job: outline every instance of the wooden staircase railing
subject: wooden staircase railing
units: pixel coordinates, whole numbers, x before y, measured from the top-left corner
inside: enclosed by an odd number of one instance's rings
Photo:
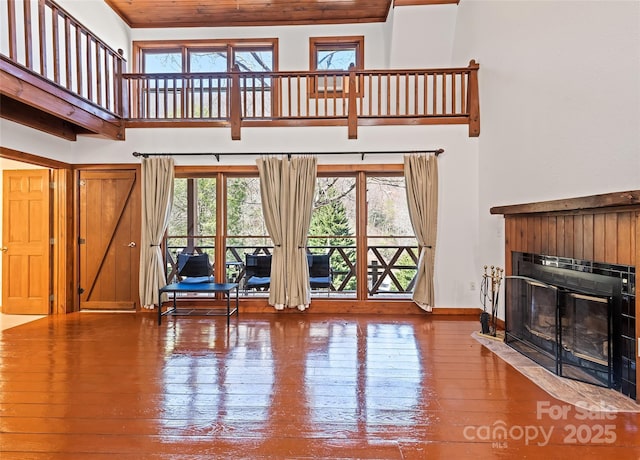
[[[125,61],[121,54],[115,51],[54,2],[50,0],[37,0],[37,7],[33,8],[31,1],[6,0],[7,30],[7,50],[2,49],[12,62],[16,63],[79,96],[119,116],[123,116],[122,93],[122,74],[125,69]]]

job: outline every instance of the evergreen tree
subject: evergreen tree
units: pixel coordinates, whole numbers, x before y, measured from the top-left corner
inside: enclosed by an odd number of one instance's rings
[[[314,242],[318,245],[330,248],[343,247],[349,247],[343,251],[351,264],[355,264],[355,253],[353,246],[356,244],[352,238],[345,238],[341,236],[350,236],[352,233],[344,204],[340,199],[326,199],[327,194],[334,194],[330,189],[318,190],[318,196],[325,196],[323,203],[313,211],[310,227],[310,235],[324,237],[322,238],[314,238]],[[331,256],[331,264],[334,274],[334,285],[339,287],[345,278],[351,271],[342,254],[336,249]],[[353,276],[345,286],[345,290],[355,290],[356,284],[356,280]]]

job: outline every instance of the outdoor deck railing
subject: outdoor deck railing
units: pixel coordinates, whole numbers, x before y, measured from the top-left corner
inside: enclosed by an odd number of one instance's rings
[[[413,290],[418,258],[418,247],[410,245],[369,245],[368,249],[367,278],[369,296],[407,294]],[[333,284],[330,291],[335,294],[354,294],[356,278],[356,246],[309,246],[307,249],[309,253],[329,255],[333,277]],[[244,263],[246,254],[258,254],[267,255],[272,253],[272,246],[237,246],[226,247],[226,264],[224,273],[228,281],[237,282],[242,286],[245,274]],[[215,246],[202,241],[189,247],[183,244],[174,244],[172,240],[185,237],[168,237],[166,249],[167,282],[177,282],[177,254],[183,251],[194,253],[207,253],[212,262],[215,258]],[[401,262],[402,254],[409,255],[409,261]]]

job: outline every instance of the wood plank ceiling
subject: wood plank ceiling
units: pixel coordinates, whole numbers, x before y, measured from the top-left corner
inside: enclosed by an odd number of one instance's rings
[[[131,28],[209,27],[320,24],[329,24],[385,22],[393,0],[180,0],[104,0]],[[460,0],[396,0],[396,6],[403,5],[456,3]]]

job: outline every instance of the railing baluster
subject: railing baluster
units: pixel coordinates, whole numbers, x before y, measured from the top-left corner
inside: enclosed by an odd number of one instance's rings
[[[438,114],[437,107],[437,76],[438,74],[434,72],[432,75],[432,101],[433,107],[432,107],[434,116]]]
[[[324,95],[323,93],[324,99],[324,115],[325,117],[328,116],[328,99],[327,88],[328,90],[327,79],[329,77],[325,77],[324,80],[324,89],[323,87]]]
[[[364,102],[364,85],[365,83],[364,76],[361,74],[357,76],[358,80],[358,84],[359,104],[359,112],[360,116],[363,112]]]
[[[103,89],[103,74],[102,61],[100,57],[100,47],[97,41],[96,43],[95,55],[96,69],[96,102],[98,105],[102,105]]]
[[[187,82],[183,75],[180,80],[180,107],[179,118],[187,118],[187,99],[186,101],[187,95]]]
[[[16,28],[17,30],[16,21],[16,17],[15,0],[7,0],[8,24],[9,53],[9,58],[13,61],[18,61],[17,52],[17,43]]]
[[[251,77],[252,83],[252,113],[254,118],[261,118],[260,112],[259,99],[259,95],[258,76],[253,73]]]
[[[396,79],[395,77],[396,83],[395,82],[396,89],[396,93],[395,98],[396,102],[395,115],[400,115],[400,78],[399,74],[396,74]]]
[[[52,20],[53,50],[54,72],[54,76],[53,81],[58,84],[60,84],[60,67],[59,50],[58,11],[57,7],[52,7]]]
[[[176,92],[175,83],[176,79],[166,77],[164,80],[164,110],[163,114],[165,119],[170,118],[175,118],[175,102]],[[170,109],[169,105],[172,103],[169,99],[169,91],[171,91],[173,103]],[[171,87],[168,85],[171,84]]]
[[[423,113],[426,117],[429,113],[428,108],[428,84],[429,74],[425,72],[424,74],[423,91]]]
[[[386,105],[384,113],[386,115],[391,115],[391,87],[392,89],[391,80],[391,76],[388,72],[386,75],[387,88],[386,95]]]
[[[23,3],[24,25],[25,53],[25,64],[27,68],[33,70],[33,59],[32,26],[31,1],[25,0]]]
[[[160,100],[160,85],[163,77],[156,77],[153,81],[153,87],[152,85],[153,90],[154,104],[154,111],[153,118],[157,119],[161,118],[160,103],[159,98]]]
[[[336,116],[337,110],[337,102],[338,90],[337,81],[337,77],[335,74],[332,76],[333,82],[333,90],[332,94],[333,108],[333,116]],[[344,92],[345,90],[343,87],[342,91]]]
[[[203,77],[199,77],[200,85],[200,117],[198,118],[203,119],[204,117],[204,83],[205,81]]]
[[[92,59],[93,53],[91,52],[91,48],[93,40],[91,36],[87,34],[86,39],[86,51],[87,73],[87,79],[88,83],[87,88],[87,99],[93,100],[93,64]]]
[[[447,97],[447,90],[446,92],[447,84],[447,74],[443,72],[442,75],[442,113],[446,115],[447,111],[447,103],[446,105]]]
[[[70,22],[69,18],[65,16],[64,19],[64,37],[65,59],[65,87],[71,91],[72,86],[72,82],[71,75],[72,74],[71,63],[70,33]]]
[[[292,115],[292,91],[291,80],[291,76],[287,76],[286,78],[287,82],[287,110],[288,108],[287,116],[291,117]]]
[[[82,33],[80,28],[76,26],[75,41],[76,53],[75,57],[76,61],[76,68],[77,92],[79,95],[83,95],[84,86],[83,82],[82,61]]]
[[[300,99],[301,91],[301,86],[300,75],[296,75],[296,88],[297,93],[296,102],[296,109],[297,111],[296,116],[301,116],[301,103]]]
[[[402,77],[404,79],[405,83],[405,98],[404,113],[401,115],[409,115],[410,97],[409,84],[409,80],[410,76],[411,75],[407,74]]]
[[[267,111],[265,103],[266,99],[265,100],[266,87],[267,89],[265,78],[263,75],[261,78],[262,91],[261,92],[261,97],[262,113],[263,117],[273,116],[270,112],[271,111],[267,112]],[[273,79],[271,79],[269,83],[273,84]],[[272,94],[271,90],[268,94]]]
[[[40,58],[40,74],[45,77],[47,76],[47,56],[46,33],[45,10],[45,0],[39,0],[38,5],[38,30]]]
[[[368,79],[369,85],[368,92],[368,104],[369,110],[368,115],[373,115],[372,111],[373,109],[373,105],[372,107],[373,101],[373,75],[369,72]]]
[[[419,111],[419,75],[417,72],[413,75],[414,81],[414,115],[418,117]]]
[[[128,117],[127,110],[124,105],[124,101],[128,99],[125,94],[126,89],[123,78],[124,65],[124,61],[122,58],[123,50],[118,48],[118,57],[114,57],[114,67],[116,71],[114,79],[115,87],[114,86],[116,104],[115,113],[123,117]],[[130,108],[130,105],[126,106]]]
[[[172,80],[172,85],[173,103],[172,107],[173,119],[179,118],[178,115],[179,113],[178,108],[179,110],[178,91],[178,79],[174,77]]]
[[[465,85],[467,77],[468,74],[466,72],[462,72],[461,75],[461,114],[464,114],[463,115],[467,113],[466,98],[467,97],[466,90],[466,85]]]
[[[213,118],[214,111],[213,110],[213,80],[212,76],[208,77],[208,88],[207,92],[208,96],[208,111],[209,115],[208,118]]]
[[[105,82],[105,98],[104,107],[110,110],[112,109],[111,104],[111,81],[112,69],[110,68],[109,61],[110,53],[106,50],[104,50]]]
[[[217,82],[217,104],[218,108],[217,110],[218,118],[222,118],[222,102],[221,89],[222,79],[218,77]],[[225,114],[225,119],[226,117],[226,112]]]
[[[453,71],[452,76],[451,101],[451,111],[452,115],[457,113],[456,102],[456,77],[457,73]]]

